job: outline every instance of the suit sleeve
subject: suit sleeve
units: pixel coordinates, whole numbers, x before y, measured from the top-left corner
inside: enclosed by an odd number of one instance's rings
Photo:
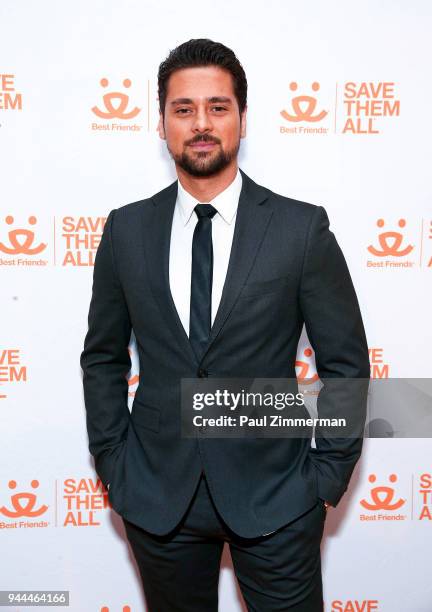
[[[88,316],[88,329],[84,342],[84,348],[79,361],[83,371],[83,382],[87,429],[89,440],[89,451],[94,457],[96,470],[104,485],[110,481],[111,471],[116,457],[126,437],[130,416],[127,403],[128,391],[127,375],[131,367],[131,362],[128,349],[132,327],[124,294],[116,274],[112,230],[116,210],[112,210],[108,215],[96,255],[93,274],[92,294]]]
[[[367,392],[370,374],[370,367],[367,341],[357,298],[350,274],[343,254],[334,235],[329,228],[329,219],[323,206],[317,206],[310,224],[305,251],[300,289],[300,305],[308,336],[314,350],[317,371],[323,385],[317,398],[318,418],[347,416],[347,422],[352,424],[349,435],[345,437],[326,436],[325,431],[317,427],[315,434],[316,448],[310,448],[310,457],[317,471],[318,496],[336,506],[347,487],[356,463],[360,456],[363,443],[363,434],[367,404]]]

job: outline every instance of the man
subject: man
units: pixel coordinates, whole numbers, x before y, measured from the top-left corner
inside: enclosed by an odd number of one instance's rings
[[[362,438],[317,438],[313,449],[308,438],[209,438],[201,429],[194,438],[181,436],[180,390],[181,378],[246,377],[295,379],[295,359],[303,322],[314,350],[319,377],[369,378],[368,349],[359,307],[345,259],[331,230],[325,208],[283,197],[259,185],[237,167],[240,139],[246,136],[247,82],[242,66],[229,48],[206,39],[192,39],[173,50],[159,68],[160,137],[166,140],[179,180],[150,198],[110,211],[96,258],[88,328],[82,358],[89,447],[113,508],[121,515],[140,570],[148,606],[152,612],[217,610],[219,565],[224,541],[230,546],[234,569],[249,610],[308,612],[323,610],[320,546],[327,504],[336,505],[345,491],[361,450]],[[132,328],[136,337],[140,366],[140,381],[130,415],[127,405],[127,377],[131,364],[128,348]]]

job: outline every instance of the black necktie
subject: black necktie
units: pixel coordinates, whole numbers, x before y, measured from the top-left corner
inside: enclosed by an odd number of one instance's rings
[[[197,204],[194,209],[198,219],[194,230],[192,248],[192,263],[191,286],[189,338],[198,360],[200,358],[209,339],[211,325],[211,300],[213,269],[212,218],[218,211],[210,204]]]

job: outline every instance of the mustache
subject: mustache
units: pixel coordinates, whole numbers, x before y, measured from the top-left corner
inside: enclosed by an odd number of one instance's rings
[[[221,141],[217,138],[204,134],[202,135],[198,135],[191,139],[185,142],[186,145],[189,145],[201,142],[210,142],[216,144],[221,144]]]

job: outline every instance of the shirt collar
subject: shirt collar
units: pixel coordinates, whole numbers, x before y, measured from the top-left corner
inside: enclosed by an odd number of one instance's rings
[[[210,202],[227,224],[231,224],[234,218],[238,205],[239,198],[242,186],[242,177],[238,168],[235,178],[229,186],[215,197]],[[188,192],[184,188],[178,179],[177,204],[179,208],[183,224],[186,225],[189,221],[193,213],[195,206],[200,202]]]

